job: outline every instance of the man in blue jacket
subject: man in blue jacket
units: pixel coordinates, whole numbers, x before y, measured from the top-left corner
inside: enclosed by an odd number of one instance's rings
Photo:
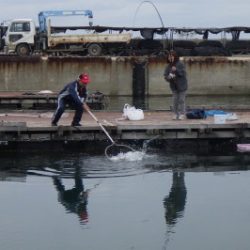
[[[73,126],[81,126],[80,122],[82,117],[83,112],[84,110],[88,111],[89,109],[88,105],[86,104],[87,92],[87,85],[90,81],[88,74],[84,73],[78,76],[77,80],[67,84],[60,92],[58,98],[58,105],[56,110],[53,116],[51,124],[53,126],[57,126],[57,124],[65,110],[66,106],[67,105],[68,105],[74,109],[75,109],[75,116],[74,114],[73,120],[71,124]]]

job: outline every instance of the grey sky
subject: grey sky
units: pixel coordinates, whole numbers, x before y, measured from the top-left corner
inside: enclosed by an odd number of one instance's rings
[[[98,25],[121,26],[160,27],[161,23],[157,13],[151,4],[146,2],[142,4],[135,19],[136,8],[144,1],[128,0],[93,0],[89,1],[75,0],[45,0],[41,1],[27,0],[10,0],[8,1],[0,0],[1,6],[0,13],[0,21],[16,18],[33,18],[37,23],[37,14],[43,10],[72,10],[89,9],[93,11],[94,15],[94,24]],[[218,27],[241,26],[250,26],[250,18],[249,14],[250,4],[250,0],[212,0],[208,1],[198,0],[156,0],[152,1],[157,8],[163,20],[164,26],[187,27]],[[81,25],[82,20],[82,25],[87,25],[87,18],[83,17],[80,22],[78,18],[75,25]]]

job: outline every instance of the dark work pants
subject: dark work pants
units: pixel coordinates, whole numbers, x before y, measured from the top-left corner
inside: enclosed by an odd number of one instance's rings
[[[67,104],[74,109],[75,109],[75,114],[73,118],[72,124],[78,124],[81,120],[83,112],[83,106],[82,104],[80,105],[75,102],[74,101],[71,97],[60,97],[59,95],[58,101],[58,105],[56,110],[52,119],[52,123],[57,123],[60,119],[65,110]]]

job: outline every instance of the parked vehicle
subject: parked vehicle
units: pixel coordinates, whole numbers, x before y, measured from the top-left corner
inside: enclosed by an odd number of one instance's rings
[[[88,16],[89,20],[89,26],[91,27],[93,23],[92,21],[93,15],[91,10],[74,10],[72,11],[46,11],[40,12],[38,16],[39,24],[39,28],[37,28],[33,19],[15,19],[11,21],[3,38],[4,40],[5,50],[9,53],[15,53],[21,56],[26,56],[37,52],[56,53],[60,54],[67,53],[82,52],[87,51],[90,56],[97,56],[101,55],[103,50],[112,45],[121,45],[128,44],[131,39],[131,33],[117,34],[102,34],[96,33],[80,34],[52,33],[50,16],[66,16],[81,15]]]

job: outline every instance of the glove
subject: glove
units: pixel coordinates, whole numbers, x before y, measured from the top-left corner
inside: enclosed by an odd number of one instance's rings
[[[168,79],[170,80],[175,78],[175,74],[171,73],[168,75]]]

